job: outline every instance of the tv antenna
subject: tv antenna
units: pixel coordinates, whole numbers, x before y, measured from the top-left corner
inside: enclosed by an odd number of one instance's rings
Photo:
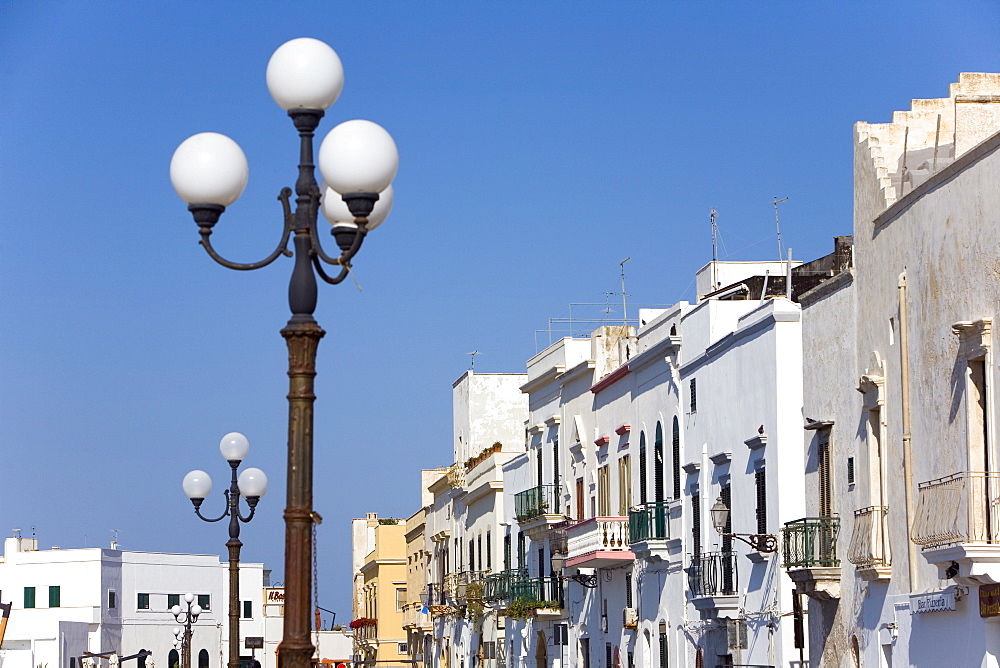
[[[470,368],[469,370],[474,372],[474,368],[475,356],[481,352],[477,350],[465,354],[469,354],[471,359],[470,364]]]
[[[778,258],[780,262],[783,258],[783,252],[781,235],[779,217],[778,204],[788,200],[788,196],[779,200],[776,196],[773,199],[773,204],[775,211],[776,230],[777,234]]]
[[[627,257],[619,263],[621,271],[622,300],[623,302],[623,325],[627,325],[627,295],[625,287],[625,274],[624,267],[625,263],[631,260],[631,257]]]
[[[714,208],[710,210],[710,216],[712,239],[712,259],[715,263],[718,259],[717,225],[716,220],[717,212]]]

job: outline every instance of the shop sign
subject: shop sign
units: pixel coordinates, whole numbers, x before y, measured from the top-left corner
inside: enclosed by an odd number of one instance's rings
[[[1000,584],[983,584],[979,588],[980,616],[984,618],[991,617],[1000,616]]]
[[[956,611],[956,593],[954,589],[948,589],[942,591],[913,595],[910,598],[910,610],[911,614],[919,614],[946,611]]]
[[[245,649],[262,649],[264,645],[264,641],[263,637],[253,637],[249,636],[245,638]]]

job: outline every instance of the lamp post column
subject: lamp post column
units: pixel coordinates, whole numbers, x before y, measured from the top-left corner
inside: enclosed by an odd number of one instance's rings
[[[314,378],[318,345],[325,332],[311,317],[307,319],[294,317],[280,333],[286,339],[289,356],[289,411],[287,499],[284,515],[286,528],[285,563],[285,603],[283,638],[278,649],[281,668],[310,668],[314,651],[310,636],[310,607],[312,584],[311,546],[313,517],[312,500]]]

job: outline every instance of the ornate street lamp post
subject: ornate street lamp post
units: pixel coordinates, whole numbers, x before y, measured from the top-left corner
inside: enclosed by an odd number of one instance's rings
[[[327,283],[338,284],[347,278],[351,263],[367,233],[387,217],[392,201],[391,183],[398,167],[398,153],[392,137],[381,127],[366,120],[349,120],[330,130],[319,150],[319,167],[328,187],[321,193],[315,178],[313,135],[326,110],[335,102],[343,86],[343,71],[339,56],[326,44],[314,39],[298,38],[279,47],[268,62],[266,80],[273,99],[289,114],[300,136],[300,154],[294,213],[290,207],[291,189],[283,188],[279,196],[284,213],[281,239],[272,253],[258,263],[240,264],[222,258],[210,244],[210,235],[222,212],[241,195],[248,178],[247,160],[238,145],[226,136],[203,132],[184,141],[175,152],[170,165],[171,182],[180,197],[187,202],[200,231],[202,246],[216,262],[234,270],[261,269],[282,255],[295,257],[289,288],[290,319],[281,333],[287,343],[289,358],[289,406],[285,557],[285,606],[283,638],[277,650],[280,668],[309,668],[314,650],[310,637],[312,525],[317,518],[312,509],[313,416],[315,364],[318,343],[325,333],[313,317],[317,299],[317,275]],[[331,231],[341,252],[337,258],[325,254],[316,221],[321,208],[334,227]],[[327,275],[323,264],[340,267],[335,276]]]
[[[182,627],[174,627],[173,632],[175,637],[174,644],[175,648],[179,646],[182,654],[182,668],[191,668],[191,645],[192,633],[191,626],[196,622],[202,611],[201,606],[194,602],[194,594],[188,592],[182,597],[187,606],[185,610],[179,605],[172,606],[171,611],[178,623],[182,624]]]
[[[191,471],[184,477],[182,485],[185,493],[193,503],[196,515],[206,522],[217,522],[229,516],[229,540],[227,544],[229,556],[229,655],[228,668],[239,668],[240,660],[239,653],[239,568],[242,543],[239,539],[241,522],[249,522],[254,518],[256,506],[267,490],[267,477],[259,468],[248,468],[238,475],[238,467],[249,451],[249,444],[245,436],[234,431],[223,437],[220,443],[220,452],[231,468],[231,484],[224,492],[227,500],[226,510],[219,517],[212,519],[204,517],[200,511],[201,504],[211,491],[212,481],[208,474],[200,470]],[[240,512],[239,503],[240,495],[245,498],[250,509],[249,515],[245,517]]]

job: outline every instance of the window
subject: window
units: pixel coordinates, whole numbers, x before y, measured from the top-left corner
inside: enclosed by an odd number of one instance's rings
[[[397,653],[401,655],[405,655],[409,653],[408,647],[408,643],[404,642],[399,642],[401,643],[397,643]]]
[[[629,608],[633,607],[632,580],[632,573],[626,573],[625,576],[625,607]]]
[[[198,655],[198,668],[209,668],[209,652],[205,649],[201,649]]]
[[[554,438],[552,442],[553,452],[553,484],[557,489],[560,482],[559,459],[559,449],[558,438]]]
[[[511,570],[511,538],[509,534],[504,534],[504,548],[503,546],[504,553],[503,560],[504,566],[504,570]]]
[[[168,668],[179,668],[179,652],[175,649],[171,649],[168,654]]]
[[[483,554],[482,535],[480,532],[477,536],[477,553],[478,557],[476,566],[476,570],[482,571],[483,563],[482,565],[483,558]],[[471,563],[470,566],[471,569]]]
[[[639,488],[640,504],[645,505],[648,499],[647,494],[647,481],[646,452],[646,441],[645,434],[642,430],[640,434],[639,459]]]
[[[108,590],[108,596],[107,601],[108,601],[107,605],[108,609],[115,609],[117,606],[116,590]]]
[[[830,429],[824,429],[818,433],[817,463],[819,490],[819,516],[824,517],[830,517],[832,513],[831,490],[831,480]]]
[[[24,608],[35,608],[35,587],[24,587]]]
[[[582,477],[576,479],[576,510],[577,514],[575,519],[578,521],[582,521],[585,516],[585,507],[584,480]]]
[[[168,610],[176,605],[180,605],[180,594],[167,594],[167,606]]]
[[[697,410],[697,401],[696,382],[696,378],[691,378],[689,383],[690,393],[690,413],[695,413]]]
[[[668,640],[666,631],[661,630],[659,634],[659,664],[660,668],[669,668],[669,663]]]
[[[537,552],[538,558],[538,577],[543,577],[546,575],[545,570],[544,546],[538,548]],[[551,571],[551,566],[549,570]]]
[[[242,617],[246,619],[252,618],[253,606],[252,601],[242,601]]]
[[[855,466],[854,457],[847,457],[847,481],[848,485],[855,485]]]
[[[525,539],[523,532],[519,530],[517,541],[517,568],[522,569],[526,568],[526,561],[525,556],[526,552]]]
[[[137,593],[137,609],[142,610],[149,610],[149,593]]]
[[[724,555],[733,552],[732,525],[732,519],[731,486],[727,483],[720,488],[720,498],[723,504],[729,512],[727,516],[727,520],[723,529],[723,533],[721,543],[721,551],[724,553],[722,565],[723,591],[730,592],[734,590],[734,566],[733,561]]]
[[[606,643],[605,662],[605,666],[613,666],[613,649],[611,643]]]
[[[631,474],[630,457],[627,453],[619,459],[619,516],[627,516],[631,505]]]
[[[49,586],[48,590],[49,598],[49,602],[48,604],[50,608],[56,608],[60,607],[61,593],[60,586]]]
[[[489,572],[492,570],[492,550],[491,531],[487,529],[486,536],[486,568]]]
[[[396,612],[403,611],[406,603],[406,588],[396,588],[395,596]]]
[[[469,570],[475,570],[475,566],[476,562],[475,557],[475,544],[474,539],[470,538],[468,542],[469,554]]]
[[[210,595],[206,594],[199,594],[197,597],[197,602],[200,607],[204,610],[210,610]]]
[[[692,509],[692,552],[695,557],[700,556],[701,552],[701,519],[700,510],[701,512],[700,498],[697,489],[692,491],[691,499]]]
[[[606,517],[610,515],[610,479],[608,467],[606,464],[598,469],[598,516],[602,517]]]
[[[767,534],[767,508],[766,485],[766,478],[764,464],[762,461],[755,471],[756,500],[757,504],[756,510],[757,528],[757,534]]]
[[[673,422],[672,447],[673,471],[673,499],[681,499],[681,463],[679,419],[674,415]]]
[[[664,478],[663,438],[661,425],[658,421],[656,428],[654,446],[654,492],[656,501],[665,501]]]

